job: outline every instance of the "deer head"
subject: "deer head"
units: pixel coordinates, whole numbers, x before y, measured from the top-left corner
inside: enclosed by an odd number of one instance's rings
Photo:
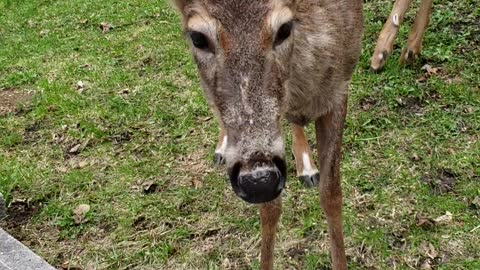
[[[228,140],[225,158],[230,180],[235,193],[247,202],[260,203],[270,201],[278,197],[285,185],[286,177],[286,168],[284,148],[281,132],[281,119],[289,98],[285,86],[288,80],[290,71],[290,59],[292,54],[295,28],[293,0],[265,0],[261,1],[241,0],[174,0],[173,4],[182,16],[183,29],[201,78],[201,83],[209,103],[226,130]]]

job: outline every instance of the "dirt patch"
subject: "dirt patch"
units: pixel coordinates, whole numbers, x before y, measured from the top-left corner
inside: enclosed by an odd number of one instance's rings
[[[42,204],[35,202],[30,202],[22,200],[18,200],[11,203],[7,210],[7,216],[5,220],[7,224],[7,227],[15,227],[24,225],[29,222],[32,217],[37,213],[38,213],[41,208]]]
[[[363,111],[367,111],[380,105],[380,101],[372,97],[368,96],[361,99],[360,99],[359,103],[360,107]]]
[[[30,233],[25,232],[25,226],[29,226],[31,220],[41,209],[43,205],[39,202],[32,202],[25,200],[17,200],[12,202],[11,202],[7,209],[6,213],[6,217],[2,220],[0,220],[0,226],[18,240],[24,242],[27,246],[31,246],[36,244],[36,239],[31,237]]]
[[[32,95],[28,93],[22,92],[18,90],[12,88],[10,89],[4,89],[0,90],[0,116],[5,115],[9,113],[15,112],[18,104],[24,102],[29,101]]]
[[[420,98],[416,97],[408,97],[404,98],[398,97],[396,100],[400,110],[401,111],[405,113],[410,114],[419,115],[417,116],[423,115],[424,105],[424,103]]]
[[[447,193],[453,191],[454,186],[458,175],[454,173],[447,169],[440,169],[437,173],[437,175],[432,177],[427,175],[427,176],[422,176],[421,181],[427,184],[431,189],[433,193],[437,195]]]
[[[184,186],[191,186],[194,188],[201,188],[203,185],[203,180],[206,176],[214,171],[213,164],[214,163],[207,159],[208,155],[205,149],[202,148],[197,151],[191,153],[187,155],[179,157],[177,161],[179,165],[179,175],[183,175],[183,179],[179,183]]]

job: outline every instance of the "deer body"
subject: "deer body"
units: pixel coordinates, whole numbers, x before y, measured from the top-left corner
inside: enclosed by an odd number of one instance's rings
[[[297,176],[308,186],[319,185],[320,202],[328,220],[333,269],[347,269],[343,240],[341,210],[342,202],[339,169],[342,136],[346,110],[348,86],[361,50],[362,20],[362,2],[358,0],[268,0],[259,1],[243,0],[173,0],[175,5],[182,15],[184,29],[197,65],[208,102],[219,120],[221,130],[214,161],[220,164],[225,161],[233,191],[246,202],[259,203],[262,232],[261,257],[261,269],[272,269],[275,232],[281,211],[281,192],[285,186],[286,174],[285,154],[280,121],[284,117],[293,124],[293,150],[297,165]],[[309,122],[315,122],[318,151],[319,170],[315,167],[303,128]]]

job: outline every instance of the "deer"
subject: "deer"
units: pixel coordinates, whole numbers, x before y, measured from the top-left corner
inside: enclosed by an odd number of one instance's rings
[[[286,186],[287,168],[281,122],[285,119],[291,124],[293,136],[292,150],[294,155],[298,179],[307,187],[317,187],[320,195],[320,203],[327,219],[332,269],[339,270],[347,268],[342,221],[342,194],[340,172],[341,150],[343,131],[347,110],[347,99],[350,82],[360,54],[363,29],[362,0],[170,0],[180,15],[183,32],[198,70],[201,85],[208,103],[220,126],[220,133],[213,160],[218,164],[224,164],[233,192],[243,200],[259,206],[261,235],[260,254],[260,269],[265,270],[273,269],[274,243],[282,206],[281,195]],[[318,160],[318,168],[315,164],[304,129],[312,121],[315,125]]]
[[[392,54],[394,41],[398,33],[399,28],[404,19],[404,16],[409,7],[412,0],[396,0],[390,14],[379,35],[374,52],[371,59],[371,65],[372,70],[377,71],[381,70],[386,63],[388,57]],[[420,54],[422,46],[422,41],[428,25],[432,9],[433,0],[422,0],[421,5],[416,15],[414,24],[410,31],[406,46],[402,51],[399,61],[400,63],[409,65],[413,64]]]

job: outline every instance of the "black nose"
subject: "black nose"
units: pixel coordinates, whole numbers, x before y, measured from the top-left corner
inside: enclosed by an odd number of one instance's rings
[[[251,203],[262,203],[270,201],[278,197],[285,186],[286,172],[286,164],[284,160],[279,158],[273,158],[272,162],[257,164],[250,170],[242,169],[242,165],[238,163],[234,165],[229,174],[232,186],[236,194],[245,201]]]

